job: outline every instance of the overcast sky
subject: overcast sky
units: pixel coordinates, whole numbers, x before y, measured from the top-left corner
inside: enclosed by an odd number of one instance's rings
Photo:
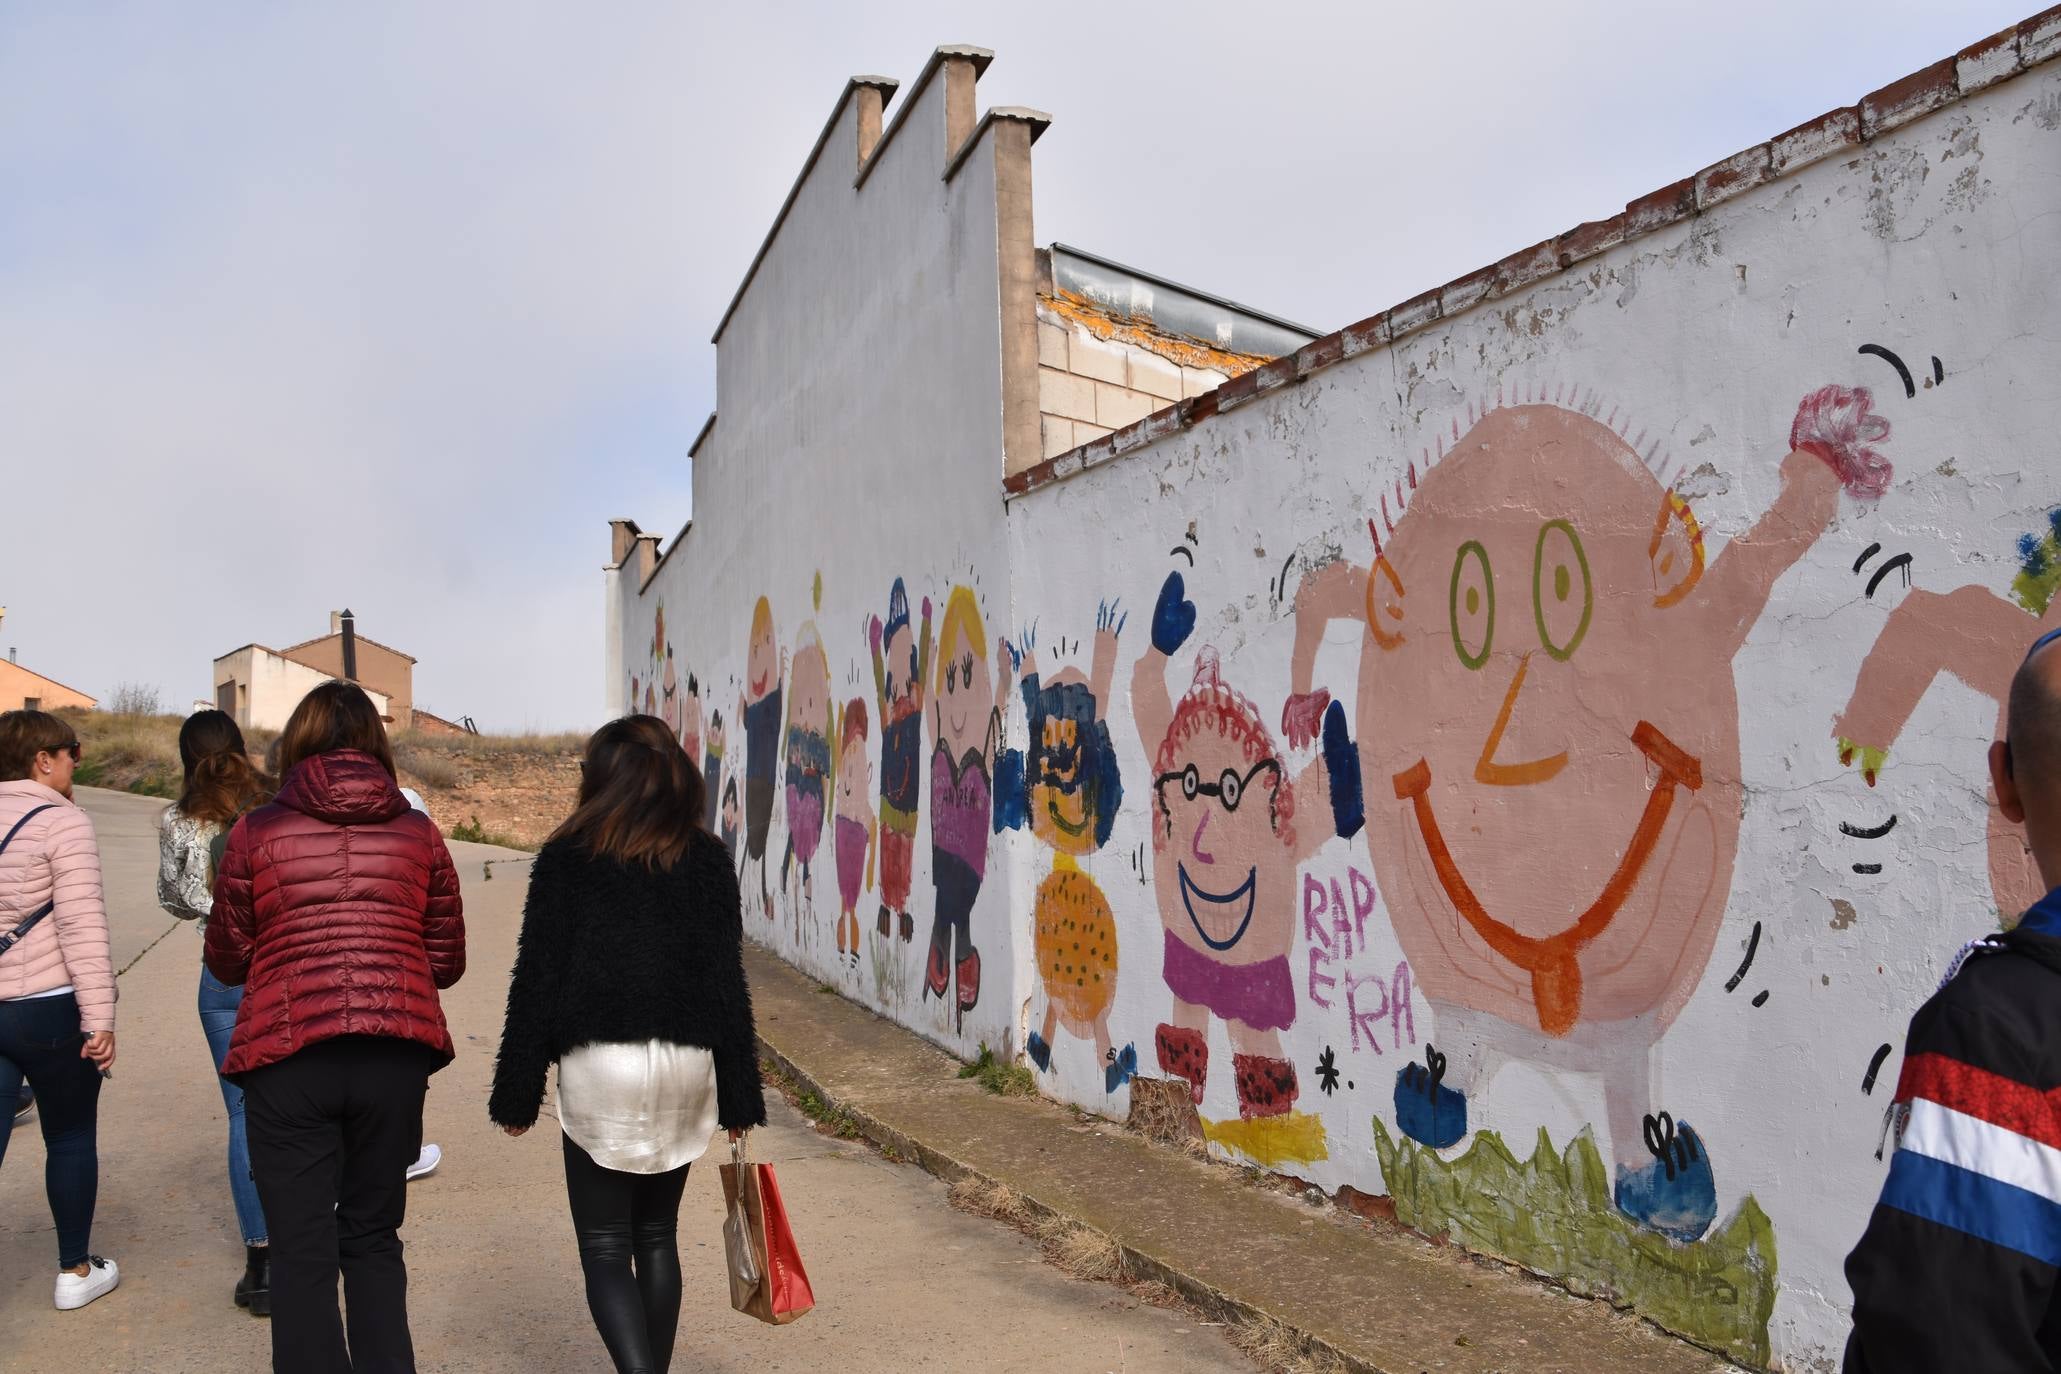
[[[278,647],[326,632],[328,611],[350,604],[368,635],[417,655],[417,704],[494,728],[591,726],[603,712],[601,569],[611,515],[672,534],[687,512],[687,446],[714,403],[713,328],[849,74],[913,76],[940,42],[994,48],[981,104],[1030,104],[1054,117],[1034,159],[1038,241],[1063,241],[1330,330],[1588,219],[1953,52],[2039,8],[2035,0],[1737,0],[1721,6],[1570,0],[1561,3],[732,5],[607,3],[53,4],[0,0],[0,641],[34,669],[99,696],[125,680],[159,685],[174,705],[210,693],[212,657],[253,640]]]

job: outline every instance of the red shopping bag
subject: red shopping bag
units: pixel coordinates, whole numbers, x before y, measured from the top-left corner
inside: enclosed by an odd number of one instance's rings
[[[742,1138],[732,1144],[732,1161],[719,1167],[726,1201],[725,1246],[733,1308],[770,1324],[787,1324],[804,1315],[814,1307],[813,1293],[796,1246],[772,1166],[748,1161]]]

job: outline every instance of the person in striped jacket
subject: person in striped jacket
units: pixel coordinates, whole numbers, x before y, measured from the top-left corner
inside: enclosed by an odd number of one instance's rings
[[[2047,891],[2009,932],[1965,948],[1939,990],[1912,1019],[1892,1114],[1897,1144],[1879,1202],[1845,1269],[1854,1295],[1854,1328],[1845,1350],[1845,1374],[1893,1374],[1900,1371],[2025,1371],[2061,1369],[2061,1001],[2061,642],[2061,629],[2037,640],[2016,675],[2008,701],[2006,738],[1991,747],[1990,764],[1997,802],[2005,818],[2022,826]]]

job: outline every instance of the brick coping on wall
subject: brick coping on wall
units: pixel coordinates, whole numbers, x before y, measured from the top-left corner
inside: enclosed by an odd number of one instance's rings
[[[1604,221],[1589,222],[1332,333],[1204,393],[1005,478],[1005,502],[1136,451],[1351,357],[1399,340],[1477,305],[1526,288],[1620,245],[1702,213],[1778,178],[1894,131],[2061,55],[2061,7],[2057,5],[1863,97],[1857,104],[1834,110],[1627,204],[1622,212]]]

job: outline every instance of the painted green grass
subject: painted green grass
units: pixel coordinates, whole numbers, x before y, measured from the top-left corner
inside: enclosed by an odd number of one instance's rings
[[[1466,1152],[1451,1161],[1407,1138],[1394,1139],[1378,1117],[1373,1122],[1376,1150],[1401,1223],[1549,1276],[1580,1294],[1603,1297],[1745,1363],[1764,1367],[1771,1356],[1767,1330],[1776,1297],[1776,1251],[1773,1225],[1754,1199],[1747,1197],[1730,1219],[1696,1244],[1683,1245],[1634,1225],[1615,1209],[1608,1173],[1591,1136],[1584,1132],[1559,1154],[1542,1127],[1531,1159],[1520,1162],[1493,1131],[1479,1131]]]

